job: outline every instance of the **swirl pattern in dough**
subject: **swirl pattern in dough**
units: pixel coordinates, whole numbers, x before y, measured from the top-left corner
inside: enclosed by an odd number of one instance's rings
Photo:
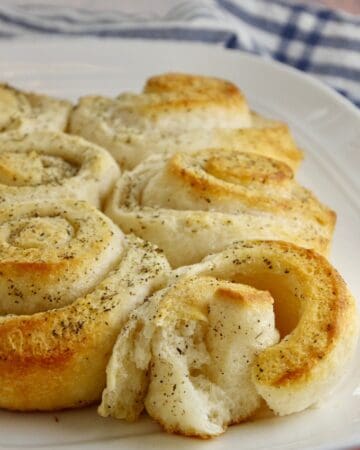
[[[1,209],[0,220],[0,407],[17,410],[49,410],[86,405],[98,400],[105,383],[105,368],[115,340],[124,322],[131,310],[164,283],[168,269],[168,263],[162,254],[152,245],[134,237],[126,237],[107,217],[86,202],[68,200],[61,202],[24,203]]]
[[[158,155],[150,158],[130,172],[126,172],[118,182],[107,204],[106,213],[127,232],[131,232],[158,245],[164,250],[171,264],[175,267],[200,261],[204,256],[223,249],[232,242],[241,239],[276,239],[285,240],[324,253],[328,251],[335,223],[335,213],[319,202],[310,191],[302,187],[294,180],[292,171],[285,163],[260,155],[222,149],[208,149],[193,154],[179,153],[164,159]]]
[[[116,163],[107,151],[78,137],[72,136],[59,132],[39,131],[24,135],[19,132],[8,132],[0,135],[0,203],[36,200],[51,200],[69,198],[86,200],[96,206],[100,207],[119,175],[119,169]]]
[[[102,132],[106,129],[100,125],[96,126],[96,121],[101,119],[94,119],[94,125],[88,126],[91,120],[81,115],[79,110],[79,117],[75,120],[79,120],[72,130],[74,134],[81,135],[87,139],[108,149],[122,168],[126,170],[131,170],[148,157],[155,154],[175,153],[181,151],[192,153],[210,147],[225,147],[230,149],[270,156],[286,163],[296,171],[303,157],[302,153],[296,146],[288,127],[284,124],[279,124],[267,127],[237,128],[222,128],[196,129],[173,133],[154,130],[145,132],[141,131],[120,129],[112,133]],[[95,114],[95,110],[89,107],[89,114]],[[87,130],[82,133],[78,130]]]
[[[261,125],[249,111],[246,101],[241,93],[233,84],[219,79],[179,74],[167,74],[151,78],[147,83],[142,94],[123,94],[115,99],[111,99],[98,96],[90,96],[82,98],[72,114],[70,122],[70,132],[81,136],[106,148],[111,152],[122,168],[131,169],[151,154],[169,151],[193,151],[213,146],[228,146],[245,151],[264,152],[275,155],[296,168],[302,158],[302,153],[297,148],[286,125],[272,121],[265,121]],[[253,130],[248,132],[239,129],[250,127],[255,119],[255,127],[265,127],[267,131]]]
[[[70,102],[49,97],[44,95],[21,91],[5,84],[0,84],[0,132],[16,130],[26,133],[37,130],[62,131],[66,129],[72,106]]]
[[[107,384],[99,410],[100,414],[131,420],[136,419],[144,408],[168,431],[209,438],[225,431],[227,425],[243,420],[255,413],[262,397],[276,414],[283,415],[300,411],[322,400],[332,389],[344,373],[353,356],[358,334],[358,316],[354,300],[340,276],[325,258],[314,252],[281,241],[244,241],[232,245],[225,251],[208,257],[201,263],[176,270],[170,280],[168,287],[154,294],[147,303],[134,310],[119,336],[107,369]],[[281,341],[274,326],[273,299],[274,303],[276,328],[280,331]]]

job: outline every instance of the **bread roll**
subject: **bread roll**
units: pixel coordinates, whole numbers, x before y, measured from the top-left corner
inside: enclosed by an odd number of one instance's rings
[[[192,154],[178,153],[164,160],[160,155],[151,157],[132,171],[125,173],[117,183],[106,207],[106,213],[126,232],[131,232],[158,245],[164,250],[171,264],[175,267],[200,261],[204,256],[223,249],[232,242],[241,239],[279,239],[289,241],[308,248],[313,248],[322,253],[328,253],[335,222],[335,213],[319,202],[312,193],[299,185],[293,178],[293,171],[285,163],[260,155],[222,149],[208,149]]]
[[[282,241],[242,241],[217,254],[211,255],[198,264],[177,269],[170,278],[168,287],[154,294],[147,303],[134,310],[119,336],[107,368],[107,384],[99,410],[100,414],[134,421],[144,409],[168,431],[203,437],[211,437],[224,431],[226,426],[249,417],[259,405],[261,396],[276,414],[282,415],[300,411],[316,403],[329,393],[346,370],[353,356],[358,334],[358,315],[354,300],[341,277],[325,258],[314,252]],[[272,299],[274,299],[275,321],[281,340],[274,326]]]
[[[167,431],[207,438],[222,433],[229,424],[237,423],[251,416],[260,405],[261,400],[251,380],[251,364],[256,354],[279,340],[274,324],[273,301],[269,293],[226,281],[218,281],[215,277],[198,276],[184,278],[170,287],[154,295],[149,301],[135,311],[120,334],[107,369],[107,384],[99,411],[101,415],[135,421],[145,407],[149,415],[159,422]]]
[[[12,130],[17,130],[26,133],[37,130],[62,131],[66,129],[72,106],[70,102],[49,97],[44,95],[21,91],[6,84],[0,84],[0,132]]]
[[[100,207],[119,175],[119,169],[116,163],[107,151],[78,137],[70,136],[60,132],[37,131],[29,134],[23,134],[19,132],[11,132],[0,134],[0,204],[34,200],[52,200],[70,198],[86,200],[96,206]]]
[[[164,283],[168,269],[167,261],[155,247],[135,237],[127,237],[104,215],[86,202],[66,201],[16,204],[12,207],[1,208],[0,215],[0,407],[15,410],[50,410],[87,405],[99,399],[105,384],[105,368],[117,335],[131,310]]]
[[[126,170],[131,170],[148,157],[155,154],[175,153],[181,151],[191,153],[210,147],[224,147],[235,150],[266,155],[286,163],[296,171],[304,155],[296,146],[288,127],[284,124],[265,128],[224,128],[196,129],[175,133],[160,132],[155,129],[150,131],[126,130],[117,130],[113,133],[103,133],[104,128],[96,125],[98,119],[91,120],[83,116],[80,110],[76,119],[76,127],[72,128],[73,133],[86,137],[89,141],[94,142],[108,149],[122,168]],[[92,106],[89,110],[89,114],[95,114],[95,110]],[[88,127],[85,122],[92,123]],[[85,132],[81,132],[82,128]]]
[[[79,135],[106,148],[111,152],[122,168],[130,170],[151,154],[181,151],[191,152],[210,147],[226,147],[238,150],[263,154],[274,157],[285,162],[296,170],[302,158],[302,153],[296,146],[287,126],[280,122],[265,119],[250,113],[246,101],[238,89],[231,83],[213,78],[178,74],[168,74],[152,78],[148,81],[142,94],[123,94],[114,99],[97,96],[90,96],[82,98],[72,114],[70,124],[70,132]],[[256,129],[241,130],[252,126]]]

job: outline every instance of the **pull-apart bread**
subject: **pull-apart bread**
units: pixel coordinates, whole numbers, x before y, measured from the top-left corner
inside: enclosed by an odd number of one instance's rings
[[[6,84],[0,84],[0,133],[5,131],[16,130],[26,133],[36,130],[61,131],[65,130],[67,126],[72,106],[69,101],[56,99],[48,96],[29,92],[25,92],[14,88]]]
[[[148,79],[141,94],[124,93],[113,99],[93,95],[82,98],[72,112],[70,103],[0,85],[0,408],[23,411],[75,408],[101,401],[100,415],[135,421],[144,410],[168,431],[207,438],[222,434],[228,426],[254,417],[265,405],[279,416],[304,410],[327,396],[350,365],[358,337],[358,315],[355,302],[341,277],[323,255],[328,255],[337,215],[293,178],[303,156],[285,123],[265,118],[250,110],[243,93],[231,82],[210,77],[170,73]]]
[[[131,171],[124,173],[107,201],[106,213],[126,232],[131,232],[158,245],[163,249],[173,267],[199,262],[204,256],[223,249],[228,245],[240,239],[278,239],[288,241],[326,254],[329,248],[335,223],[335,213],[319,202],[312,193],[298,184],[293,177],[293,171],[283,162],[261,155],[223,149],[206,149],[193,154],[179,153],[165,158],[161,155],[152,156]]]
[[[275,414],[284,415],[303,410],[316,403],[329,393],[346,369],[353,355],[358,333],[358,318],[354,300],[341,277],[325,258],[311,250],[307,250],[288,243],[276,241],[244,241],[232,245],[226,251],[206,257],[203,262],[174,271],[167,287],[157,292],[146,302],[131,313],[130,318],[120,333],[107,368],[107,384],[99,411],[101,415],[134,421],[144,409],[168,431],[207,438],[222,433],[228,425],[242,421],[251,416],[260,407],[263,398]]]
[[[210,147],[224,147],[272,156],[287,163],[296,170],[302,158],[302,152],[297,148],[288,128],[285,124],[274,121],[264,120],[249,112],[249,108],[243,95],[236,86],[229,82],[214,78],[181,74],[167,74],[149,78],[142,94],[122,94],[114,99],[97,96],[83,97],[73,112],[70,121],[70,132],[79,135],[108,149],[123,169],[132,169],[147,157],[158,153],[182,151],[191,152]]]
[[[52,200],[70,198],[88,201],[98,207],[102,205],[120,174],[118,166],[112,157],[106,150],[79,137],[71,136],[61,132],[37,131],[27,134],[15,131],[0,134],[0,204],[34,200]]]
[[[20,203],[0,209],[0,407],[15,410],[49,410],[82,406],[98,400],[105,385],[105,369],[117,336],[132,309],[165,283],[169,269],[166,259],[156,247],[135,237],[127,237],[107,217],[86,202],[69,200],[56,202]]]

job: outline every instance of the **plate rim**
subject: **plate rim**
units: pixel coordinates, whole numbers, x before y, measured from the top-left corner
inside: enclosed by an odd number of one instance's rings
[[[316,89],[321,91],[327,96],[353,114],[355,118],[360,120],[360,111],[352,102],[324,83],[312,75],[302,72],[295,68],[274,60],[262,58],[261,56],[247,53],[240,50],[234,50],[215,46],[214,44],[182,42],[170,40],[162,41],[146,39],[136,39],[138,38],[127,39],[105,38],[105,41],[123,45],[135,44],[143,46],[144,44],[153,45],[160,47],[176,46],[184,48],[189,47],[201,50],[205,48],[220,54],[224,52],[233,55],[242,59],[258,63],[270,65],[281,71],[296,77],[302,83],[307,82]],[[42,38],[36,39],[36,44],[40,44],[46,46],[64,44],[64,43],[73,45],[74,37],[53,38]],[[26,40],[22,38],[18,38],[9,42],[7,41],[0,41],[0,51],[5,42],[7,47],[28,45],[32,46],[27,37]],[[76,37],[76,41],[94,41],[98,43],[102,43],[104,39],[91,37]],[[351,441],[351,436],[342,442],[347,446],[352,445],[352,441],[356,444],[359,440]],[[324,445],[315,446],[314,448],[325,448]],[[60,448],[67,448],[67,444],[63,444]]]
[[[215,44],[174,40],[170,39],[166,40],[158,39],[128,38],[105,38],[90,36],[55,36],[46,37],[42,36],[35,36],[34,40],[36,46],[43,45],[46,47],[51,45],[68,44],[71,42],[71,46],[82,41],[92,41],[97,44],[104,43],[123,45],[137,45],[141,46],[146,45],[162,47],[173,46],[177,46],[180,48],[188,48],[201,50],[206,49],[220,54],[224,53],[252,61],[256,63],[264,64],[273,66],[312,85],[339,102],[351,112],[360,120],[360,109],[350,100],[328,84],[319,79],[313,74],[302,71],[297,68],[271,58],[266,57],[239,49],[231,49],[224,47],[220,47]],[[17,38],[0,40],[0,49],[5,45],[6,47],[13,46],[33,46],[33,42],[28,42],[28,36],[15,37]]]

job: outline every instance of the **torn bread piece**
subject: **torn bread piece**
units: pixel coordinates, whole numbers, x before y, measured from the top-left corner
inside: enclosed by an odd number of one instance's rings
[[[207,257],[201,263],[174,270],[167,288],[158,292],[133,313],[119,336],[107,369],[107,383],[99,413],[134,421],[144,409],[168,431],[207,438],[223,432],[227,425],[246,419],[255,411],[263,398],[276,415],[285,415],[304,410],[322,400],[331,393],[351,363],[358,338],[359,322],[356,304],[344,281],[326,259],[317,253],[286,242],[272,241],[242,241],[232,245],[222,252]],[[275,323],[273,310],[272,299],[274,299]]]
[[[103,402],[99,409],[100,414],[134,421],[145,407],[149,415],[159,422],[167,431],[206,438],[223,433],[228,425],[240,422],[251,416],[260,406],[261,400],[251,380],[251,365],[256,354],[277,342],[279,336],[274,323],[273,300],[270,294],[245,285],[200,276],[186,278],[153,296],[148,302],[134,312],[119,337],[107,370],[107,387],[103,394]]]

